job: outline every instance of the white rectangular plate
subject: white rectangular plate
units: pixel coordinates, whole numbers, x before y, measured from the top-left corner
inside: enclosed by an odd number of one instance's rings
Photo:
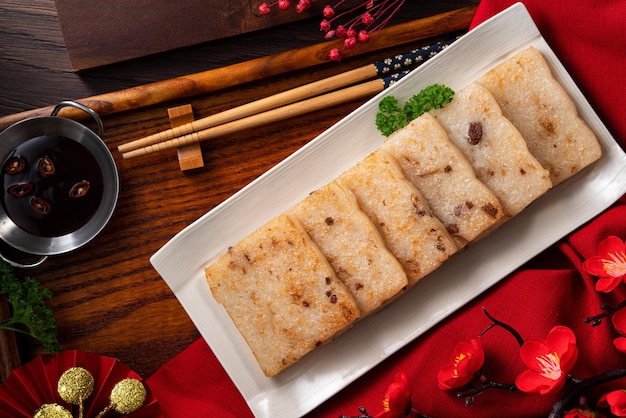
[[[386,358],[493,285],[531,258],[577,227],[603,211],[626,192],[626,157],[540,34],[524,6],[518,3],[469,32],[444,51],[374,98],[213,210],[179,233],[150,259],[152,264],[173,291],[257,417],[299,417],[310,411]],[[581,115],[600,139],[603,151],[601,159],[566,182],[553,189],[491,235],[449,261],[380,313],[361,321],[333,342],[317,349],[275,378],[265,377],[245,342],[222,307],[215,302],[205,281],[203,269],[224,251],[270,219],[288,209],[312,191],[333,179],[381,145],[383,141],[374,124],[378,103],[383,96],[395,95],[401,103],[426,86],[435,83],[442,83],[456,90],[469,84],[495,65],[532,44],[541,51],[558,79],[574,100]],[[362,344],[362,335],[367,335],[367,344]]]

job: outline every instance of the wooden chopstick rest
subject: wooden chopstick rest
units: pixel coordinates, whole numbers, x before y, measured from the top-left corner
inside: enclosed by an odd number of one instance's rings
[[[204,167],[204,163],[201,148],[199,143],[193,143],[176,148],[181,171],[186,171]],[[187,124],[192,123],[194,120],[193,110],[191,105],[189,104],[167,109],[171,127],[174,128]]]

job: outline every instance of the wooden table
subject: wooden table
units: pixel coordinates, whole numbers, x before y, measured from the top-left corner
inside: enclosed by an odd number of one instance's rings
[[[197,118],[359,66],[418,45],[393,48],[320,66],[250,83],[189,99],[178,100],[104,117],[104,139],[114,155],[120,175],[121,190],[116,211],[110,223],[96,239],[71,254],[52,257],[38,268],[18,271],[20,275],[30,275],[55,294],[49,303],[55,314],[59,329],[59,338],[63,348],[88,350],[117,358],[146,378],[199,337],[199,333],[174,295],[149,262],[149,258],[174,235],[359,106],[364,100],[345,104],[257,129],[250,130],[202,144],[205,167],[192,173],[179,170],[176,152],[172,150],[125,161],[116,149],[120,144],[169,127],[167,108],[190,103]],[[77,73],[71,71],[53,0],[5,0],[0,5],[0,31],[3,37],[0,47],[0,117],[58,103],[66,99],[79,99],[220,67],[322,42],[318,19],[314,19],[135,60]],[[407,2],[393,24],[478,4],[467,1]],[[18,338],[21,360],[25,362],[42,352],[40,347],[27,338]]]

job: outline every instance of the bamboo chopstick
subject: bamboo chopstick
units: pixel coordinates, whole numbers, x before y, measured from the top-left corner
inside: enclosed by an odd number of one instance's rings
[[[227,66],[131,88],[76,100],[91,108],[101,116],[123,112],[186,97],[190,97],[293,71],[311,67],[328,62],[328,50],[341,44],[336,41],[329,41],[323,43],[288,51]],[[356,56],[445,34],[467,29],[476,10],[476,6],[470,6],[392,26],[382,29],[368,42],[351,51],[349,56]],[[0,117],[0,130],[28,117],[49,116],[54,105]],[[64,108],[58,115],[76,119],[85,118],[84,113],[70,108]]]
[[[353,100],[375,95],[385,89],[385,80],[377,79],[357,85],[328,93],[305,100],[259,113],[240,119],[191,133],[124,153],[123,158],[128,159],[171,148],[178,147],[215,138],[243,130],[260,126],[323,109]]]
[[[195,121],[190,123],[169,129],[120,145],[117,150],[124,153],[151,145],[206,129],[265,111],[329,92],[350,84],[371,78],[377,75],[369,65],[325,79],[311,83],[274,95],[227,110]]]
[[[123,153],[145,147],[206,129],[275,108],[323,94],[359,82],[421,64],[451,44],[456,38],[442,41],[398,55],[330,77],[301,86],[197,120],[190,123],[169,129],[120,145],[117,149]]]

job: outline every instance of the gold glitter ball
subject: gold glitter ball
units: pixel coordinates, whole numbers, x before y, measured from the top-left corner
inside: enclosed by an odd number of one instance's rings
[[[129,414],[139,409],[144,403],[146,396],[146,390],[143,384],[138,379],[126,378],[116,384],[113,389],[110,396],[111,404],[116,411],[121,414]]]
[[[54,404],[45,404],[40,407],[36,412],[32,418],[73,418],[71,412],[62,406],[52,403]]]
[[[59,394],[63,400],[72,404],[79,404],[90,396],[94,387],[94,379],[90,372],[83,368],[79,367],[72,367],[63,373],[59,379],[57,389]]]

